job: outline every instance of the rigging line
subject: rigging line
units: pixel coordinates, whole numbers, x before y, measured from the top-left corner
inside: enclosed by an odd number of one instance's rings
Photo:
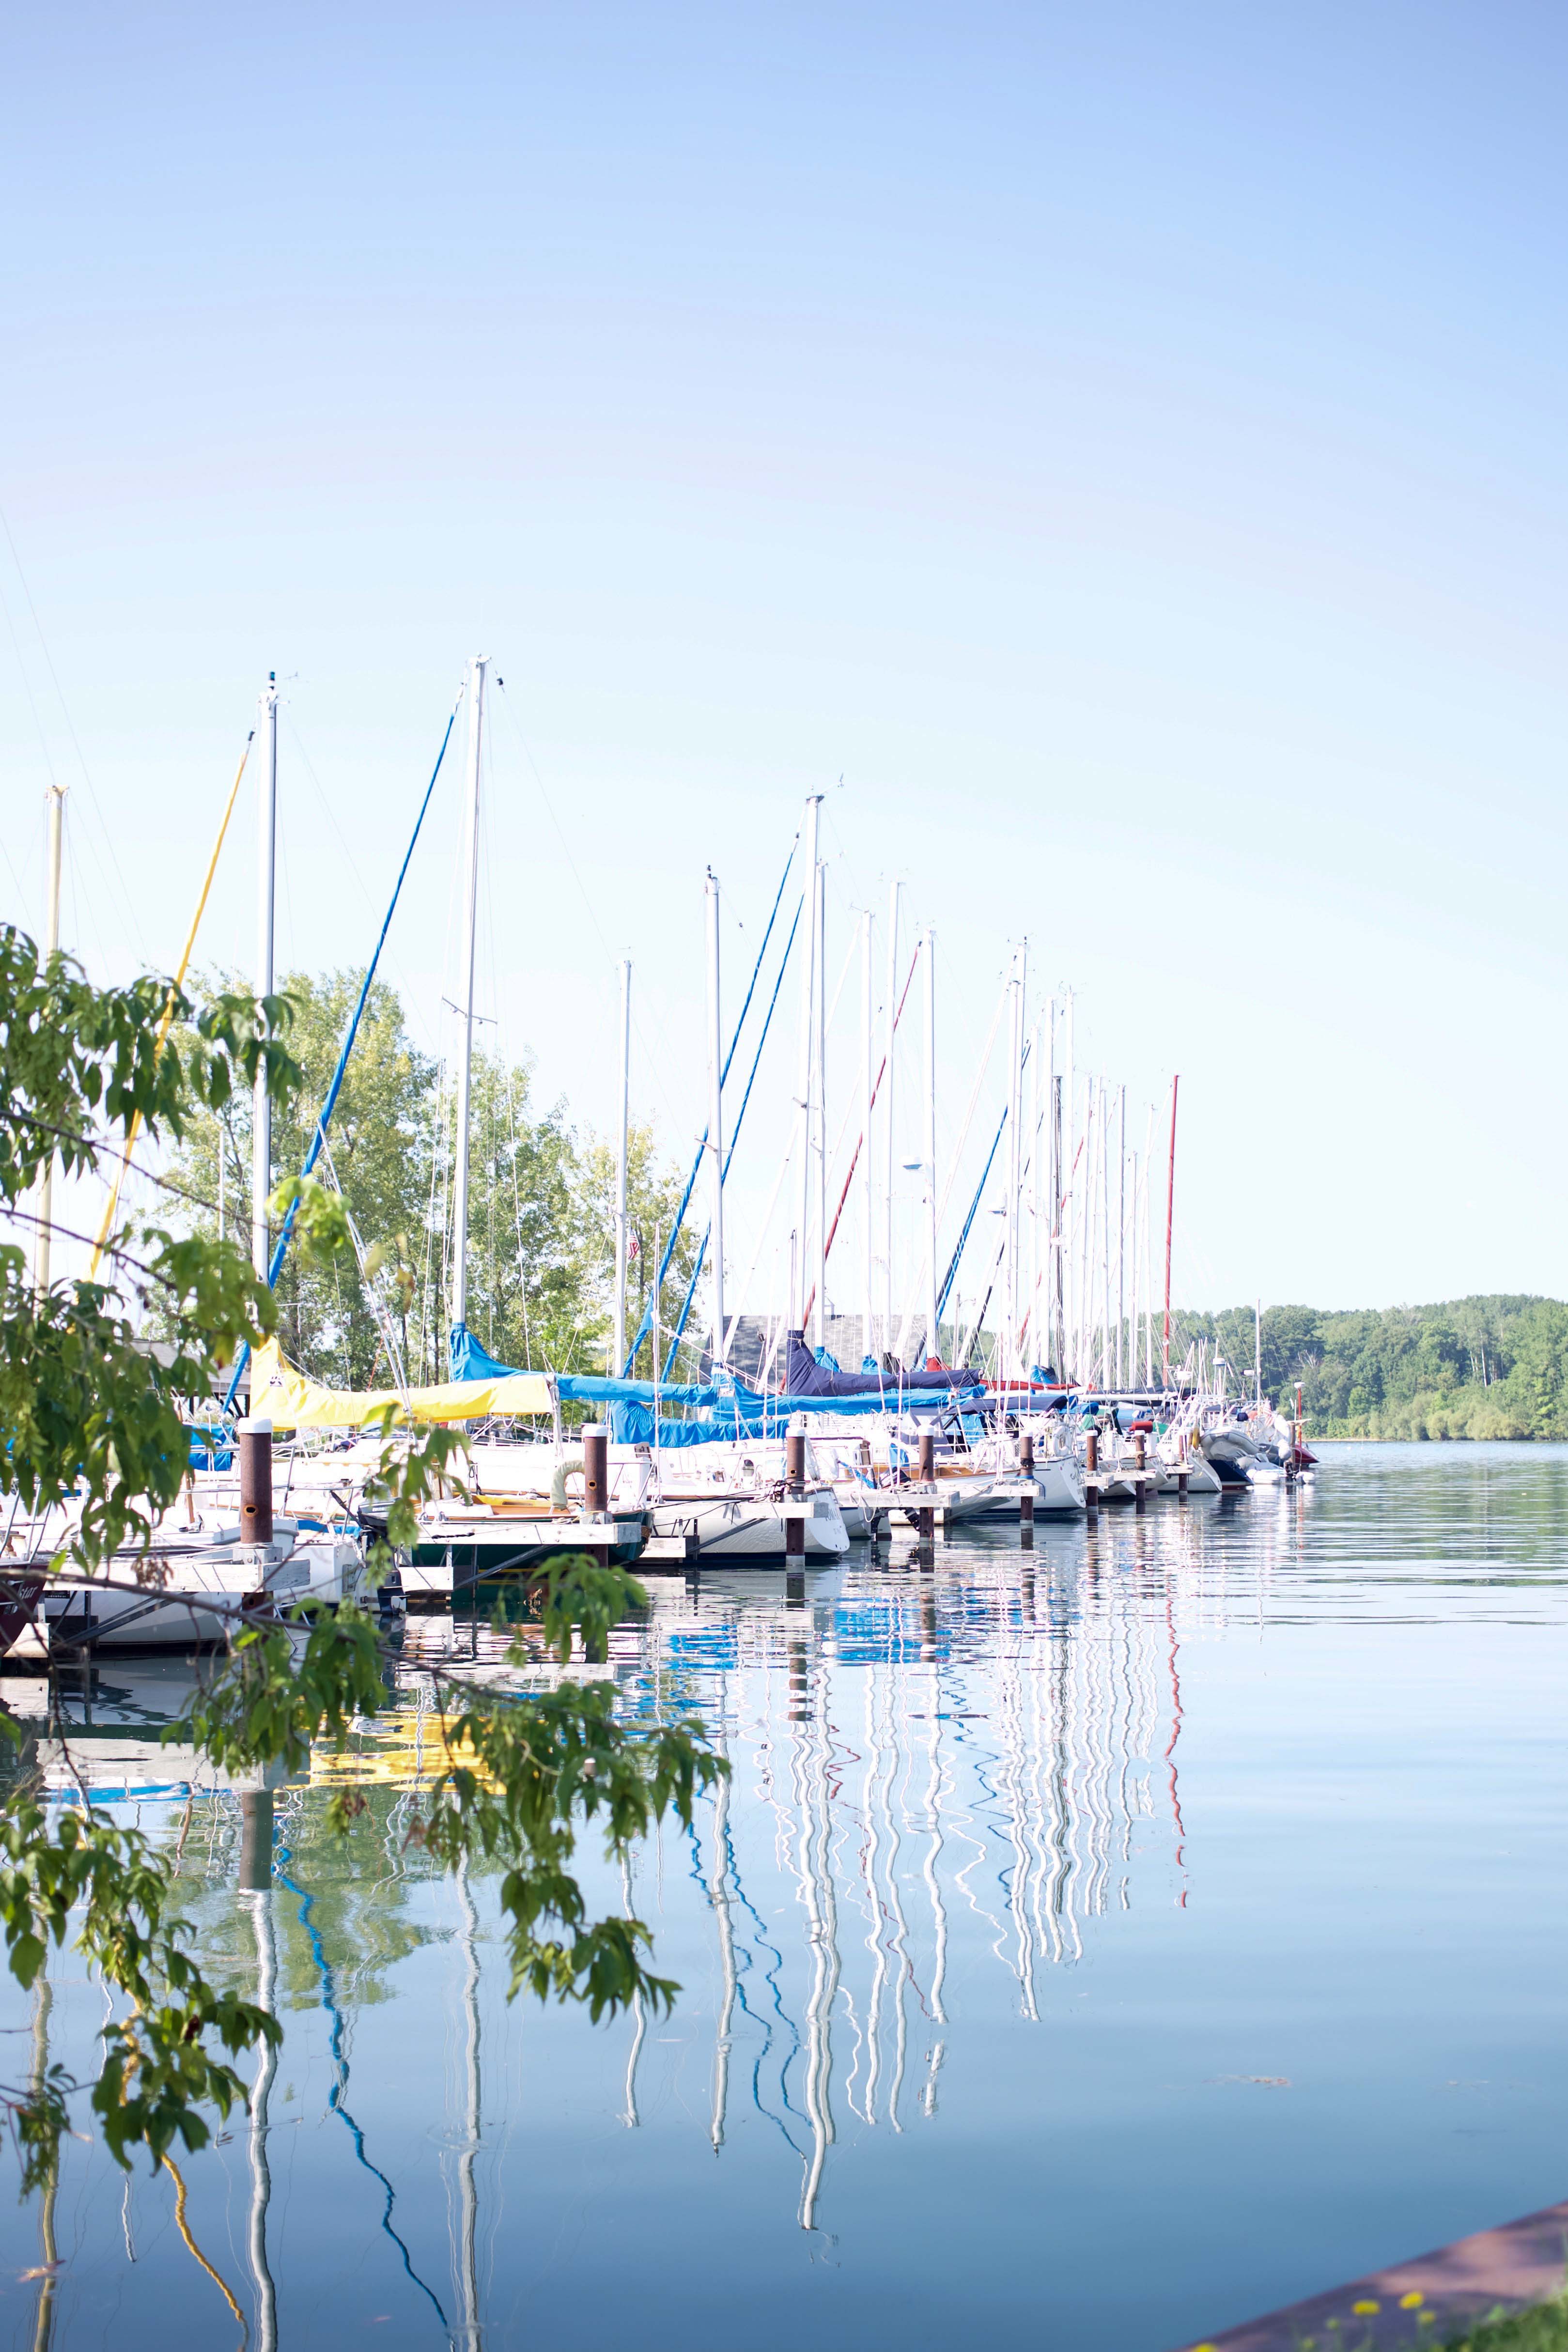
[[[100,835],[108,840],[109,831],[60,682],[5,511],[0,506],[0,527],[4,532],[34,625],[41,651],[54,688]],[[111,860],[107,869],[130,919],[130,930],[142,961],[146,960],[134,897],[128,888],[119,865]],[[94,861],[100,873],[104,870],[94,846]],[[45,756],[53,781],[53,770],[46,744]],[[27,688],[29,703],[34,698]],[[13,643],[16,639],[12,628]]]
[[[177,992],[183,987],[254,739],[254,728],[246,739],[179,964],[166,999],[154,1043],[154,1067],[160,1060],[173,1019]],[[89,1269],[89,1281],[94,1279],[118,1209],[121,1188],[142,1123],[142,1111],[137,1108],[128,1128],[120,1163]]]
[[[773,1189],[758,1231],[756,1245],[744,1280],[736,1296],[742,1298],[751,1292],[793,1153],[793,1136],[782,1155]],[[740,1319],[740,1310],[727,1318],[726,1354],[732,1344]],[[770,1297],[773,1295],[773,1285],[771,1280],[768,1294]],[[775,1276],[778,1247],[775,1243]],[[759,1386],[766,1386],[764,1381],[759,1382]]]
[[[502,678],[498,676],[495,679],[508,719],[535,782],[536,788],[558,837],[569,868],[581,896],[608,964],[616,961],[599,921],[597,910],[573,857],[570,845],[544,785],[542,777],[510,704]],[[647,1061],[655,1073],[655,1081],[673,1125],[679,1123],[662,1082],[659,1059],[652,1053],[634,1010],[631,1021]]]
[[[721,1170],[721,1181],[726,1181],[751,1096],[805,903],[804,897],[798,906],[775,981],[752,1066]],[[662,1378],[668,1382],[692,1305],[711,1234],[710,1223],[703,1232]]]
[[[860,1151],[865,1146],[866,1139],[863,1131],[858,1139],[824,1249],[824,1261],[831,1251],[853,1181]],[[917,943],[895,1014],[893,1026],[895,1033],[901,1020],[918,962],[920,950]],[[885,1052],[871,1092],[870,1108],[874,1109],[887,1067],[887,1056]],[[805,1318],[809,1318],[816,1297],[816,1286],[814,1281],[805,1309]]]
[[[721,1087],[728,1076],[772,932],[798,840],[798,835],[792,846],[775,898],[742,1011],[721,1074]],[[804,895],[797,906],[789,938],[774,984],[757,1051],[722,1171],[726,1175],[750,1095],[781,983],[805,902]],[[700,1169],[707,1144],[708,1129],[705,1124],[693,1167],[667,1242],[663,1262],[658,1270],[656,1289],[660,1292],[673,1257],[685,1216]],[[671,1349],[669,1362],[673,1364],[674,1353],[689,1314],[709,1235],[705,1231]],[[623,1370],[623,1377],[628,1376],[637,1350],[651,1328],[652,1308],[651,1302],[645,1309]]]
[[[317,1118],[301,1175],[310,1177],[325,1140],[325,1129],[335,1107],[387,934],[451,737],[462,696],[460,692],[448,720],[435,766],[426,787],[374,953],[369,961],[355,1007],[345,1035],[324,1104]],[[275,1288],[287,1252],[298,1211],[297,1200],[289,1208],[267,1271],[268,1288]],[[232,1410],[235,1395],[251,1354],[247,1344],[239,1351],[223,1405],[225,1416]]]
[[[406,1367],[396,1342],[388,1310],[379,1294],[379,1278],[369,1276],[366,1265],[367,1251],[336,1171],[330,1147],[323,1146],[323,1157],[331,1186],[341,1200],[363,1295],[381,1344],[386,1352],[392,1373],[392,1385],[398,1390],[406,1406],[409,1381]],[[353,1387],[353,1372],[348,1352],[348,1332],[346,1321],[343,1326],[343,1344],[349,1387]],[[338,1261],[334,1255],[333,1266],[334,1280],[338,1277]],[[341,1316],[341,1286],[339,1282],[339,1301]]]
[[[506,1078],[512,1148],[510,1159],[518,1251],[519,1294],[524,1347],[524,1368],[531,1371],[531,1348],[528,1313],[527,1272],[524,1246],[518,1171],[519,1146],[516,1115],[514,1071],[508,1062]]]
[[[984,1189],[1008,1113],[1005,1108],[992,1150],[949,1269],[948,1281],[950,1285],[956,1276],[958,1266]],[[982,1328],[984,1315],[994,1290],[994,1274],[1002,1263],[1005,1251],[1005,1235],[993,1263],[992,1279],[986,1290],[978,1314],[970,1329],[970,1341]],[[1022,1058],[1023,1065],[1026,1066],[1031,1045],[1026,1043]],[[1023,1162],[1023,1173],[1028,1173],[1030,1163],[1027,1158]],[[1037,1293],[1046,1277],[1044,1272],[1036,1286]],[[1083,1148],[1083,1139],[1079,1139],[1079,1155]],[[1079,1155],[1075,1155],[1074,1167],[1076,1171]],[[947,1294],[945,1290],[942,1295],[944,1301]],[[1026,1327],[1029,1318],[1026,1316]]]
[[[938,1214],[939,1224],[944,1221],[951,1203],[958,1163],[963,1151],[1001,1021],[1014,982],[1010,974],[1001,992],[977,1071],[957,1143],[951,1157],[951,1167]],[[1028,1061],[1028,1046],[1026,1043],[1020,1066]]]
[[[734,1988],[742,2011],[762,2028],[765,2039],[763,2050],[754,2059],[752,2084],[753,2105],[765,2118],[773,2123],[796,2155],[803,2153],[783,2118],[763,2104],[760,2090],[760,2071],[773,2041],[773,2029],[764,2016],[752,2008],[739,1974]],[[701,1892],[710,1913],[717,1914],[718,1906],[709,1882],[702,1874],[700,1837],[694,1819],[686,1830],[694,1861],[688,1874]],[[736,1895],[755,1918],[755,1910],[742,1893],[736,1873],[732,1836],[726,1821],[721,1853],[722,1871],[735,1881]],[[742,1947],[739,1953],[748,1971],[753,1963],[751,1949]],[[782,1963],[782,1954],[774,1955]],[[774,1985],[775,2003],[778,1990]]]
[[[242,2342],[248,2342],[249,2327],[240,2305],[220,2274],[197,2246],[190,2231],[185,2213],[187,2191],[183,2175],[166,2153],[160,2159],[174,2181],[176,2195],[176,2222],[179,2232],[187,2249],[200,2266],[215,2281],[243,2331]]]
[[[1005,1107],[984,1167],[949,1265],[939,1300],[939,1315],[945,1307],[957,1274],[963,1255],[989,1177],[1006,1122],[1007,1110]]]
[[[332,802],[321,783],[287,704],[279,702],[289,739],[318,795],[338,843],[342,856],[364,902],[365,910],[374,920],[375,902],[354,858],[352,845],[340,825]],[[431,1031],[425,1015],[423,996],[410,988],[405,969],[395,956],[387,959],[408,1001],[409,1015],[423,1027],[427,1043],[438,1052],[440,1040]]]
[[[288,1846],[278,1847],[275,1864],[277,1882],[300,1899],[299,1917],[309,1937],[322,1985],[322,2003],[332,2021],[329,2045],[339,2074],[329,2098],[329,2110],[340,2116],[353,2135],[359,2161],[381,2184],[387,2193],[381,2226],[398,2247],[407,2276],[425,2293],[445,2326],[448,2325],[442,2305],[433,2291],[414,2270],[408,2248],[391,2222],[395,2194],[392,2182],[366,2155],[363,2131],[342,2103],[348,2081],[348,2062],[342,2046],[342,2017],[337,2004],[333,1974],[320,1933],[310,1915],[316,1898],[286,1874],[282,1864],[292,1858]]]
[[[58,789],[48,745],[8,603],[0,589],[0,613],[4,614],[16,659],[24,688],[38,736],[50,786]],[[18,881],[18,897],[23,899],[26,895]]]
[[[721,1088],[728,1075],[769,942],[799,841],[799,834],[794,838],[755,963],[750,985],[721,1073]],[[686,1212],[701,1169],[708,1132],[706,1122],[680,1204],[668,1234],[653,1294],[659,1294],[672,1261]],[[638,1349],[651,1329],[651,1306],[646,1307],[623,1369],[623,1377],[627,1377]],[[796,912],[796,923],[805,902],[804,896]]]

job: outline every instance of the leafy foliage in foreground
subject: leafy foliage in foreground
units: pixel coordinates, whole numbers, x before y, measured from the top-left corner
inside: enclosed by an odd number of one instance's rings
[[[30,1514],[78,1495],[80,1523],[52,1570],[100,1573],[129,1541],[138,1557],[184,1480],[188,1444],[180,1408],[205,1405],[219,1366],[276,1327],[276,1307],[237,1248],[218,1234],[124,1226],[109,1235],[100,1281],[63,1280],[37,1295],[18,1248],[0,1248],[0,1407],[7,1425],[8,1486]],[[204,2109],[226,2115],[245,2091],[228,2059],[279,2030],[261,2010],[210,1985],[191,1952],[191,1927],[174,1909],[178,1858],[98,1812],[49,1804],[37,1770],[21,1773],[0,1811],[0,1928],[12,1977],[32,1988],[67,1935],[117,2000],[97,2078],[85,2086],[40,2063],[27,2087],[0,2087],[27,2189],[53,2179],[73,2100],[84,2088],[110,2152],[122,2166],[143,2146],[157,2166],[178,2137],[195,2150],[211,2137]],[[692,1721],[635,1733],[616,1720],[613,1685],[564,1680],[545,1694],[510,1698],[437,1677],[459,1762],[441,1776],[416,1835],[430,1858],[452,1867],[472,1856],[500,1870],[516,1990],[584,2000],[596,2018],[638,1997],[667,2003],[675,1988],[647,1969],[648,1930],[635,1919],[592,1919],[571,1869],[578,1825],[594,1821],[618,1854],[669,1809],[689,1824],[694,1795],[723,1769]],[[97,992],[59,955],[44,964],[21,933],[0,929],[0,1201],[17,1205],[54,1155],[74,1172],[108,1171],[140,1120],[153,1139],[181,1136],[197,1115],[219,1113],[258,1073],[284,1098],[300,1072],[281,1044],[290,1005],[226,994],[200,1013],[162,981]],[[372,1618],[353,1608],[299,1612],[288,1631],[234,1613],[231,1645],[166,1739],[193,1746],[231,1776],[300,1771],[317,1746],[346,1749],[353,1726],[382,1708],[386,1661]],[[604,1660],[610,1624],[647,1598],[624,1571],[583,1559],[562,1562],[546,1583],[543,1633],[562,1663]],[[382,1484],[390,1543],[410,1540],[417,1504],[445,1470],[456,1438],[439,1430],[412,1447],[384,1446]],[[342,1252],[349,1227],[341,1202],[320,1187],[289,1181],[273,1204],[298,1204],[303,1259],[319,1267]],[[328,1820],[344,1829],[364,1802],[351,1784],[335,1791]],[[154,1316],[168,1345],[152,1354],[139,1331]]]
[[[1444,2352],[1568,2352],[1568,2299],[1561,2295],[1510,2316],[1499,2313],[1479,2321],[1460,2335],[1445,2338]]]
[[[75,1946],[131,2010],[104,2028],[105,2058],[89,2096],[110,2153],[124,2166],[135,2147],[146,2145],[156,2167],[177,2136],[193,2150],[211,2136],[199,2109],[215,2105],[223,2116],[246,2099],[244,2085],[229,2065],[211,2053],[209,2034],[233,2055],[261,2038],[280,2039],[275,2021],[255,2005],[209,1987],[184,1948],[189,1924],[168,1912],[171,1868],[140,1832],[93,1813],[65,1812],[52,1822],[36,1796],[20,1796],[0,1814],[0,1925],[12,1973],[25,1989],[34,1985],[51,1945],[63,1945],[73,1912],[79,1912]],[[58,2142],[67,2125],[68,2084],[57,2068],[38,2093],[9,2095],[23,2155],[23,2188],[40,2186],[57,2160]]]

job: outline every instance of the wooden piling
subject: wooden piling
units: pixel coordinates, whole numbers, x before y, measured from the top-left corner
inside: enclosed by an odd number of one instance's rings
[[[270,1419],[246,1419],[237,1424],[240,1478],[240,1540],[247,1545],[268,1546],[273,1541],[272,1425]]]
[[[608,1457],[608,1433],[605,1425],[588,1424],[582,1431],[584,1468],[584,1514],[590,1519],[600,1517],[607,1512],[609,1505]]]
[[[790,1502],[798,1506],[805,1498],[806,1439],[804,1431],[792,1430],[785,1436],[785,1492]],[[786,1559],[803,1559],[805,1551],[805,1520],[796,1510],[786,1518],[785,1539]]]
[[[918,1463],[920,1483],[924,1487],[933,1487],[935,1483],[934,1458],[934,1435],[929,1430],[920,1434]],[[917,1513],[917,1532],[922,1542],[929,1542],[934,1538],[935,1509],[923,1504]]]

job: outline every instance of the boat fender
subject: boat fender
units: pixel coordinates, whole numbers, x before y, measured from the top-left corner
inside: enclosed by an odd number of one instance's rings
[[[584,1455],[580,1454],[564,1456],[556,1465],[552,1482],[551,1499],[552,1509],[563,1512],[568,1508],[567,1478],[572,1473],[585,1474]]]

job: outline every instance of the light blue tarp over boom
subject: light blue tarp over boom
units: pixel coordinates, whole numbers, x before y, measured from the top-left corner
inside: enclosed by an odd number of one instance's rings
[[[829,1399],[815,1396],[765,1396],[736,1382],[731,1389],[710,1385],[660,1385],[657,1392],[658,1408],[658,1442],[661,1448],[783,1437],[795,1412],[858,1415],[944,1409],[953,1399],[944,1391],[902,1390],[889,1382],[884,1393]],[[611,1441],[620,1444],[655,1443],[654,1383],[598,1376],[560,1374],[554,1380],[562,1402],[594,1404],[605,1410]],[[452,1378],[460,1381],[504,1378],[511,1369],[497,1363],[465,1327],[451,1333]],[[667,1409],[677,1404],[704,1414],[704,1419],[678,1421],[666,1418]]]

